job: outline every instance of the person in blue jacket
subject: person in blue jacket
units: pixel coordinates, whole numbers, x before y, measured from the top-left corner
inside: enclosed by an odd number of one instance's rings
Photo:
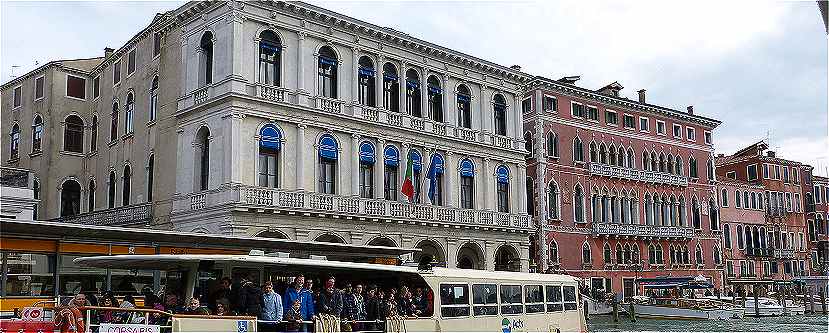
[[[291,308],[295,300],[300,299],[300,311],[304,321],[310,321],[314,315],[314,303],[312,291],[303,289],[305,279],[302,274],[299,274],[294,277],[293,283],[286,289],[284,297],[282,298],[283,304],[284,312],[288,312]]]

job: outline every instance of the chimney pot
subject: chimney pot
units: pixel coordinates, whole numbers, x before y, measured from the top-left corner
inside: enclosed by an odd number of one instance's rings
[[[776,153],[773,151],[769,150],[768,152],[767,150],[767,155],[768,157],[772,157],[772,158],[776,157]]]
[[[638,99],[640,103],[646,103],[646,91],[645,89],[641,89],[639,90],[638,91]]]
[[[518,71],[521,71],[522,67],[519,65],[513,65],[511,66],[510,67],[510,68]]]
[[[109,47],[106,47],[104,50],[105,54],[105,58],[107,58],[112,55],[112,54],[114,51],[114,49]]]
[[[689,105],[691,106],[687,106],[687,113],[691,115],[695,114],[694,113],[693,105]]]

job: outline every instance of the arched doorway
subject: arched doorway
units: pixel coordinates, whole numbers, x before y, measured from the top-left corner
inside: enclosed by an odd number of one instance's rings
[[[341,238],[340,237],[333,234],[324,234],[319,236],[314,239],[315,242],[335,243],[339,243],[343,244],[347,243]]]
[[[445,267],[447,266],[444,252],[441,246],[433,240],[421,240],[415,247],[421,251],[414,254],[414,261],[420,265],[424,265],[434,261],[435,266]]]
[[[81,190],[81,186],[76,180],[66,180],[61,187],[61,203],[60,216],[63,217],[80,214]]]
[[[380,236],[373,239],[367,243],[367,245],[372,246],[397,247],[396,243],[391,239],[387,237]]]
[[[495,271],[511,271],[515,272],[520,271],[520,257],[517,250],[513,246],[509,245],[503,245],[496,250],[495,259]]]
[[[464,269],[485,269],[485,265],[483,252],[479,245],[473,242],[469,242],[462,245],[458,251],[457,260],[457,267]]]

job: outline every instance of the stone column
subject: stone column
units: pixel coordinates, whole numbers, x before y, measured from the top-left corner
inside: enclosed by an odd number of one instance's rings
[[[520,92],[516,92],[514,96],[514,109],[511,113],[512,117],[507,117],[507,136],[511,136],[515,138],[515,142],[514,149],[523,149],[524,140],[523,139],[523,133],[522,112]],[[509,129],[512,128],[512,131]]]
[[[456,106],[451,103],[454,93],[454,89],[449,88],[449,73],[443,75],[442,79],[443,81],[443,98],[444,118],[445,122],[454,126],[457,126]],[[449,135],[455,135],[453,133]]]
[[[484,200],[481,208],[485,210],[492,210],[492,198],[494,198],[494,192],[492,186],[492,181],[494,177],[494,172],[490,168],[490,158],[487,157],[483,159],[483,163],[482,168],[480,174],[483,179],[483,191],[482,191]]]
[[[432,115],[429,113],[428,100],[428,86],[427,82],[429,73],[425,68],[422,73],[423,74],[420,78],[420,85],[418,89],[420,90],[421,114],[427,119],[431,119]]]
[[[458,259],[457,255],[458,251],[458,239],[447,239],[446,250],[447,250],[446,257],[447,268],[457,268],[458,263]]]
[[[229,179],[222,179],[222,183],[226,182],[235,183],[242,183],[242,171],[247,169],[247,165],[243,162],[245,160],[236,157],[244,156],[242,151],[241,134],[242,121],[245,117],[245,114],[235,113],[229,117],[225,125],[225,131],[222,132],[228,134],[226,141],[229,145],[224,149],[224,154],[225,164],[224,169],[226,169],[225,174],[229,174]],[[256,159],[253,159],[253,163],[256,163]]]
[[[228,53],[232,66],[231,73],[228,73],[230,77],[239,76],[244,77],[244,73],[242,71],[242,67],[245,63],[246,57],[243,45],[244,37],[244,30],[243,21],[245,18],[238,12],[234,11],[231,16],[232,20],[232,28],[233,38],[231,47]]]
[[[481,124],[479,128],[485,133],[494,133],[493,126],[494,110],[491,106],[490,97],[490,91],[486,85],[481,85],[481,89],[479,101],[479,120]]]
[[[352,155],[350,159],[351,163],[351,194],[354,196],[360,196],[359,184],[360,178],[359,168],[360,164],[360,134],[351,134],[352,142]]]
[[[400,112],[406,114],[411,114],[407,110],[407,102],[406,93],[407,89],[406,76],[407,64],[405,61],[401,61],[400,71],[398,79],[398,91],[399,95],[398,99]]]
[[[457,187],[457,177],[458,179],[457,169],[455,161],[454,153],[450,152],[447,152],[445,161],[444,170],[444,177],[446,178],[444,190],[445,201],[447,207],[458,207],[458,204],[455,199],[455,195]]]
[[[384,103],[384,96],[383,92],[384,82],[383,71],[383,67],[385,60],[383,55],[378,55],[377,62],[375,65],[376,70],[375,77],[375,98],[377,107],[381,109],[386,109]]]
[[[491,241],[486,241],[483,246],[484,266],[480,269],[491,271],[495,271],[496,252],[499,246]]]
[[[385,145],[386,141],[382,139],[378,139],[375,154],[375,161],[373,177],[374,184],[373,188],[374,192],[374,197],[378,199],[384,199],[384,173],[385,165],[383,155],[383,148]]]
[[[420,199],[418,203],[425,204],[430,203],[428,196],[429,184],[429,180],[426,178],[428,174],[428,170],[432,155],[435,151],[428,148],[424,148],[422,157],[421,161],[420,182],[421,190]]]
[[[526,163],[521,163],[517,165],[517,178],[515,182],[518,188],[517,190],[518,198],[518,212],[521,214],[527,214],[527,208],[526,201],[527,203],[526,192]]]
[[[360,108],[359,101],[359,91],[358,93],[359,85],[359,54],[360,50],[357,48],[351,48],[352,52],[352,72],[353,78],[351,86],[352,88],[352,105],[354,106],[354,110],[356,110],[352,113],[356,116],[358,115],[357,109]]]
[[[187,56],[189,54],[188,47],[187,38],[184,38],[185,34],[185,30],[183,27],[181,30],[182,41],[181,44],[180,75],[184,82],[179,86],[179,96],[183,96],[186,95],[190,86],[198,86],[198,76],[194,80],[188,77],[188,73],[187,69],[188,65],[187,59],[194,59],[198,67],[199,59],[199,51],[195,51],[195,57],[192,58]]]
[[[305,190],[305,186],[304,182],[305,178],[306,165],[304,157],[305,143],[305,130],[308,125],[302,124],[297,124],[297,144],[295,145],[296,153],[296,188],[299,190]]]
[[[305,64],[305,57],[303,53],[304,51],[304,43],[307,33],[303,32],[298,32],[297,63],[297,103],[304,106],[308,106],[308,96],[309,94],[305,87]]]
[[[546,151],[546,143],[544,131],[544,124],[543,120],[537,120],[535,126],[535,137],[536,145],[534,145],[536,159],[538,162],[536,166],[536,174],[534,187],[535,192],[537,231],[537,249],[538,253],[529,253],[530,258],[534,257],[538,258],[537,266],[540,272],[545,272],[547,267],[548,255],[545,227],[547,223],[548,212],[546,198],[546,177],[547,161],[545,153]],[[536,109],[541,110],[541,91],[536,92]],[[522,270],[524,265],[522,260]]]

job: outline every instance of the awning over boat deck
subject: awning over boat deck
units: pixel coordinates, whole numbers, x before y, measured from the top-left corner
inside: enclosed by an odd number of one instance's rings
[[[638,283],[647,289],[670,289],[674,288],[691,289],[705,289],[712,288],[715,286],[702,276],[693,277],[695,276],[675,277],[665,276],[667,277],[643,278],[638,279]]]

